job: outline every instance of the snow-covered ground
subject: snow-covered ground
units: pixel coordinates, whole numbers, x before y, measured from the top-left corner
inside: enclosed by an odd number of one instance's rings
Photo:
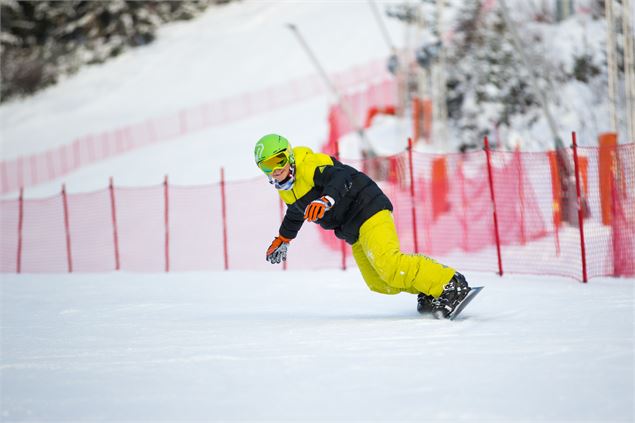
[[[231,421],[235,420],[312,421],[634,421],[635,279],[596,278],[584,285],[567,278],[467,273],[470,283],[487,287],[457,322],[439,321],[417,315],[413,295],[383,296],[369,292],[355,268],[346,271],[328,270],[317,272],[220,272],[167,274],[0,275],[0,421]],[[156,43],[129,52],[103,66],[89,67],[74,77],[31,98],[2,105],[2,159],[59,146],[87,132],[106,130],[225,96],[258,89],[315,72],[283,23],[296,22],[331,73],[389,54],[365,1],[339,2],[335,11],[328,2],[278,2],[244,1],[214,10],[193,22],[172,24],[161,30]],[[317,148],[327,135],[325,95],[309,101],[120,156],[65,176],[69,192],[103,189],[112,175],[118,185],[158,185],[168,173],[173,184],[206,184],[217,180],[221,165],[231,180],[261,176],[251,160],[254,141],[265,132],[282,132],[294,142]],[[379,128],[375,136],[397,148],[407,132],[399,123]],[[26,197],[56,194],[63,180],[26,190]],[[403,39],[402,27],[394,21],[386,21],[396,43]]]
[[[60,276],[2,276],[2,421],[305,421],[595,421],[599,422],[634,421],[634,280],[596,279],[584,286],[569,279],[467,273],[471,283],[487,286],[457,321],[440,321],[417,315],[413,295],[384,296],[368,291],[355,268],[348,271],[292,272],[245,272],[138,275],[122,274]]]

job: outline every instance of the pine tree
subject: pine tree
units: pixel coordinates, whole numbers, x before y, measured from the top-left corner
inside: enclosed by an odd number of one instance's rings
[[[85,64],[100,63],[119,54],[126,49],[147,44],[154,40],[156,29],[164,23],[176,20],[190,19],[198,15],[212,3],[225,3],[227,0],[151,1],[99,0],[93,1],[67,0],[63,1],[17,0],[0,0],[0,15],[1,19],[0,46],[2,83],[0,101],[19,95],[29,94],[56,82],[60,76],[72,74]]]
[[[463,144],[476,144],[493,128],[500,125],[509,125],[512,117],[518,114],[527,113],[537,102],[528,86],[528,73],[521,67],[503,19],[498,10],[482,15],[480,2],[469,2],[460,9],[454,47],[448,57],[450,74],[448,78],[448,111],[450,119],[459,131]]]

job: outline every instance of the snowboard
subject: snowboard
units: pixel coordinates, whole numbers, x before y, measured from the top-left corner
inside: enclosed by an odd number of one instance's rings
[[[480,293],[483,288],[482,286],[478,287],[471,287],[470,291],[465,298],[453,311],[446,319],[452,320],[456,319],[470,302]]]

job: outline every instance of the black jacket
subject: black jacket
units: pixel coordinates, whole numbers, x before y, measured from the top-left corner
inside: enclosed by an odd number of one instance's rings
[[[335,200],[335,205],[317,222],[323,229],[334,230],[336,236],[350,244],[354,244],[358,240],[360,227],[369,218],[381,210],[392,210],[392,204],[388,198],[374,181],[363,173],[350,166],[343,164],[332,157],[319,153],[312,153],[308,148],[298,147],[294,149],[296,162],[296,180],[292,189],[288,191],[280,191],[281,196],[288,206],[287,210],[279,231],[280,235],[290,239],[295,238],[304,221],[304,211],[310,202],[327,194]]]

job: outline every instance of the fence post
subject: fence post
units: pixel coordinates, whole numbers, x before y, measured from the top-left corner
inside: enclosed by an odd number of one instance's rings
[[[580,243],[582,266],[582,274],[584,284],[588,281],[587,277],[586,254],[585,249],[584,226],[583,220],[584,218],[582,206],[581,193],[579,165],[577,150],[577,145],[576,132],[572,132],[573,153],[574,159],[574,163],[576,184],[577,206],[580,237]]]
[[[19,275],[21,272],[22,253],[23,237],[23,223],[24,209],[23,188],[21,186],[19,196],[19,204],[18,227],[18,241],[16,263],[16,271]]]
[[[418,244],[417,223],[416,214],[415,191],[414,173],[413,168],[413,160],[412,153],[413,145],[412,138],[408,137],[408,161],[409,165],[410,187],[411,206],[412,220],[412,225],[414,245],[414,251],[417,255],[419,251]]]
[[[165,272],[169,272],[170,268],[169,243],[170,236],[169,231],[169,192],[168,175],[165,175],[164,184],[164,212],[165,234]]]
[[[120,270],[119,244],[118,237],[118,228],[116,214],[116,206],[114,190],[114,184],[113,177],[110,177],[109,186],[111,205],[111,213],[113,229],[115,261],[115,270]]]
[[[499,231],[495,198],[493,175],[491,161],[491,155],[488,138],[489,137],[485,136],[484,141],[487,163],[488,175],[490,190],[493,215],[494,228],[498,262],[499,274],[501,277],[503,274],[502,260],[501,253],[500,238]]]
[[[228,243],[227,226],[226,203],[225,181],[224,168],[225,167],[221,167],[220,172],[220,180],[221,202],[222,211],[223,233],[223,242],[224,264],[224,270],[229,270],[228,253]]]
[[[65,230],[66,238],[67,260],[68,272],[72,273],[73,269],[72,260],[71,239],[70,232],[70,225],[68,207],[68,203],[66,191],[64,183],[62,186],[62,194],[64,217]]]

